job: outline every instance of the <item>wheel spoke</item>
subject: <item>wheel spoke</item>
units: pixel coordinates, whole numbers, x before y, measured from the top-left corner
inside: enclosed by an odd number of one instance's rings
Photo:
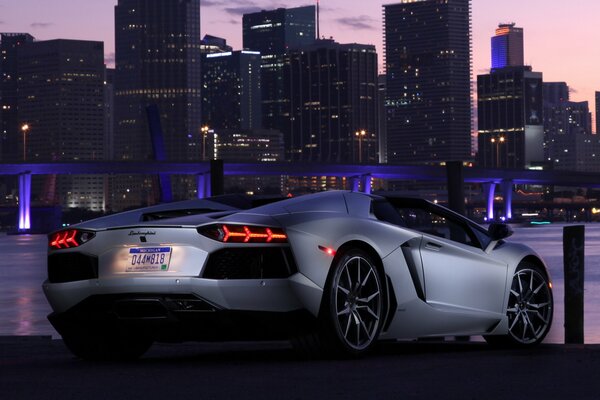
[[[360,324],[357,319],[356,324],[356,345],[359,346],[360,344]]]
[[[545,286],[545,282],[542,282],[534,291],[533,289],[533,294],[536,295],[537,295],[537,294],[541,289],[542,288]]]
[[[341,311],[337,313],[337,316],[340,316],[350,314],[350,312],[351,312],[349,307],[347,307]]]
[[[534,275],[533,271],[530,271],[530,283],[529,287],[530,291],[533,291]]]
[[[345,288],[340,285],[337,286],[338,290],[347,295],[348,295],[350,291],[349,290]]]
[[[517,313],[519,311],[514,307],[512,308],[507,309],[507,312],[513,313]]]
[[[524,312],[524,318],[525,318],[530,329],[533,335],[534,340],[536,337],[537,339],[537,333],[535,329],[534,330],[534,326],[529,317],[526,312],[525,314]]]
[[[365,306],[358,306],[355,308],[360,309],[364,309],[370,314],[377,320],[379,320],[379,316],[367,305],[363,305]]]
[[[361,318],[360,323],[360,324],[364,330],[367,335],[367,336],[369,340],[371,339],[371,335],[364,322],[364,320],[363,322]]]
[[[369,296],[365,298],[358,298],[357,301],[364,303],[369,303],[374,298],[378,296],[380,292],[378,291],[376,291],[376,292]]]
[[[530,312],[536,313],[535,314],[544,324],[544,325],[548,324],[548,320],[542,316],[542,314],[538,311],[532,311],[534,310],[528,312]]]
[[[348,284],[351,289],[352,287],[352,278],[351,280],[349,269],[347,265],[346,264],[345,269],[346,275],[348,280]]]
[[[522,296],[523,294],[523,288],[521,280],[521,274],[517,274],[517,278],[519,287],[519,296]]]
[[[527,326],[528,326],[527,320],[524,313],[521,314],[521,315],[523,322],[523,327],[522,340],[524,343],[525,339],[527,330]]]
[[[526,304],[529,306],[527,307],[533,308],[537,310],[538,310],[549,305],[551,303],[547,302],[543,302],[545,303],[534,304],[530,303]]]
[[[509,328],[510,331],[512,332],[513,329],[519,320],[519,315],[517,315],[514,319],[510,327]]]
[[[360,286],[361,280],[361,266],[360,264],[361,258],[357,258],[357,278],[358,276],[357,283],[357,288],[359,284]]]
[[[352,315],[350,314],[349,313],[344,336],[347,339],[351,324],[352,319]]]
[[[372,268],[371,270],[370,268],[364,280],[362,281],[361,286],[362,287],[364,287],[366,284],[372,272]]]

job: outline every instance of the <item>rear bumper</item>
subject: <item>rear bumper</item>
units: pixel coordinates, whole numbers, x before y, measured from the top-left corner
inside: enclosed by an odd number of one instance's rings
[[[131,276],[124,274],[118,277],[94,279],[71,282],[57,283],[44,282],[43,287],[44,292],[53,310],[59,313],[63,313],[92,296],[101,295],[119,295],[131,293],[142,294],[157,294],[168,295],[174,293],[187,293],[203,299],[221,309],[245,311],[286,312],[304,308],[292,289],[292,279],[271,279],[215,280],[193,277],[145,276],[141,275]]]
[[[298,310],[283,312],[228,310],[213,304],[195,295],[186,293],[161,294],[145,293],[133,293],[129,294],[103,295],[92,295],[65,312],[54,312],[47,317],[60,335],[95,333],[134,332],[161,341],[181,341],[192,340],[215,341],[240,340],[268,340],[283,339],[315,323],[315,318],[305,310]]]

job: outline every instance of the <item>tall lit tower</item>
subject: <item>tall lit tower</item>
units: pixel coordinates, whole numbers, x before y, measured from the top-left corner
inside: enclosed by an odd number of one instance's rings
[[[523,65],[523,29],[517,28],[512,24],[500,24],[492,40],[492,67],[490,73],[477,75],[478,129],[478,161],[481,166],[488,168],[514,168],[519,169],[537,167],[544,159],[544,153],[543,77],[543,73],[533,71],[531,67]]]
[[[509,24],[499,24],[499,25],[495,32],[495,36],[491,37],[492,59],[492,69],[508,67],[509,66],[524,66],[524,52],[523,29],[515,26],[514,22]]]
[[[315,40],[316,32],[315,6],[306,6],[293,8],[282,8],[243,15],[243,46],[245,50],[260,51],[261,57],[262,124],[264,128],[275,129],[285,132],[289,123],[289,100],[286,96],[286,86],[284,82],[284,66],[286,61],[285,56],[289,50],[312,44]],[[286,137],[286,141],[290,140]]]
[[[0,33],[0,160],[7,162],[21,161],[19,149],[21,139],[18,112],[17,96],[18,92],[17,88],[18,84],[18,52],[27,44],[33,42],[34,37],[27,33]]]
[[[395,4],[384,5],[385,57],[387,80],[387,92],[386,96],[388,163],[439,163],[452,160],[458,161],[471,159],[471,37],[470,0],[403,0]]]
[[[18,52],[19,83],[18,88],[19,125],[23,131],[23,139],[19,143],[19,153],[26,162],[82,161],[103,160],[105,156],[104,65],[104,47],[102,42],[58,39],[25,44]],[[98,211],[104,210],[104,177],[97,175],[78,175],[73,170],[73,175],[43,178],[43,182],[37,176],[33,181],[33,193],[41,193],[40,200],[52,203],[57,200],[65,208],[83,208]]]
[[[201,48],[200,25],[200,0],[165,1],[161,0],[119,0],[115,8],[115,57],[115,159],[120,160],[146,160],[154,157],[151,138],[147,124],[146,107],[152,104],[158,106],[163,133],[166,159],[172,161],[189,161],[200,160],[201,124]],[[136,178],[134,182],[124,183],[114,189],[118,208],[153,202],[157,192],[149,180]],[[186,198],[192,196],[194,184],[175,179],[173,190],[174,198]]]

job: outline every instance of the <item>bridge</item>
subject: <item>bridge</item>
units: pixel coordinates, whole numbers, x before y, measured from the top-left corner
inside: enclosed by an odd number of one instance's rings
[[[504,200],[504,214],[508,220],[512,218],[512,198],[513,186],[517,184],[566,186],[588,188],[600,188],[600,174],[567,171],[486,169],[475,167],[459,167],[462,163],[448,163],[448,167],[438,166],[427,166],[378,164],[374,165],[360,164],[302,163],[279,162],[260,163],[229,163],[215,160],[203,162],[134,161],[92,161],[72,162],[0,164],[0,175],[19,176],[19,230],[30,230],[31,176],[47,174],[67,175],[98,174],[116,175],[121,174],[171,175],[176,174],[197,176],[198,198],[208,197],[215,192],[215,183],[222,182],[224,176],[273,176],[277,175],[296,176],[332,176],[349,178],[352,182],[354,190],[358,190],[360,186],[369,193],[372,178],[448,183],[449,199],[461,197],[463,183],[479,183],[483,185],[487,200],[487,217],[492,220],[494,213],[494,196],[497,186],[500,186]],[[161,188],[164,199],[169,197],[170,188]]]

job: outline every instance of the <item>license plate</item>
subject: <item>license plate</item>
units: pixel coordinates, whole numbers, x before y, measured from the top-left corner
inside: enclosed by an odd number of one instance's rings
[[[149,247],[145,248],[130,248],[126,268],[126,272],[138,272],[161,271],[168,271],[171,253],[171,247]]]

